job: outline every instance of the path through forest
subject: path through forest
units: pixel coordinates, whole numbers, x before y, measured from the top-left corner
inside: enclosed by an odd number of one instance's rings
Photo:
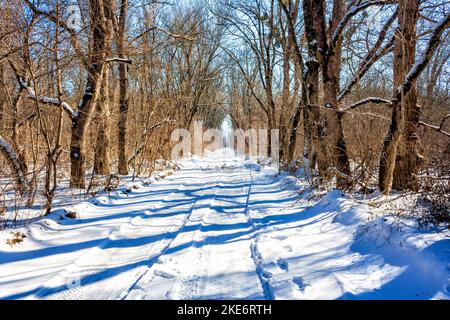
[[[201,158],[192,158],[184,161],[179,171],[153,184],[135,184],[128,190],[77,204],[71,208],[79,214],[79,219],[74,220],[49,217],[27,227],[28,236],[25,243],[11,247],[0,244],[0,298],[101,299],[276,299],[448,298],[450,289],[449,274],[450,251],[449,240],[423,235],[420,246],[378,245],[370,232],[362,238],[359,234],[369,213],[367,207],[356,204],[334,190],[321,197],[313,196],[301,181],[285,175],[277,175],[275,171],[222,150]]]

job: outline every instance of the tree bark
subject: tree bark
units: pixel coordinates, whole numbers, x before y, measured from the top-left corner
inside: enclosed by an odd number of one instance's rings
[[[110,161],[110,121],[109,80],[109,68],[105,66],[102,81],[102,85],[100,91],[99,102],[97,105],[97,113],[98,126],[96,146],[94,162],[94,173],[102,175],[109,175]]]
[[[410,91],[404,96],[400,107],[403,111],[403,130],[400,131],[399,142],[393,174],[392,188],[400,190],[410,189],[414,191],[418,191],[419,183],[418,178],[419,162],[421,157],[418,148],[418,139],[417,130],[421,111],[417,104],[417,95],[416,84],[414,84]],[[400,28],[400,33],[395,40],[397,41],[394,53],[394,89],[401,85],[405,76],[407,71],[414,65],[415,59],[416,35],[416,22],[418,18],[418,1],[414,0],[403,0],[399,2],[400,10],[399,20]]]
[[[0,152],[5,158],[10,168],[11,172],[14,177],[16,185],[18,192],[22,195],[26,189],[27,183],[23,164],[20,159],[13,147],[9,144],[7,142],[1,135],[0,138]]]
[[[90,19],[91,29],[91,45],[89,57],[89,63],[87,67],[87,78],[84,95],[79,106],[77,116],[72,118],[72,128],[70,149],[71,169],[70,187],[85,189],[86,155],[86,131],[92,117],[92,114],[98,100],[103,74],[107,52],[109,33],[113,31],[107,27],[108,16],[106,13],[111,4],[110,1],[96,0],[90,0],[90,11],[91,15]]]
[[[325,34],[324,17],[324,4],[322,0],[318,2],[310,0],[305,0],[303,3],[303,8],[305,24],[305,33],[307,41],[308,51],[308,59],[306,62],[306,72],[303,80],[305,84],[302,98],[305,106],[304,111],[304,157],[308,159],[310,168],[315,169],[319,161],[322,163],[325,159],[325,155],[318,156],[323,145],[322,129],[320,131],[320,124],[322,121],[320,111],[318,107],[319,89],[319,62],[320,58],[319,49],[324,47]],[[319,164],[319,175],[323,176],[324,172],[320,169],[324,166]],[[320,16],[323,20],[319,21]]]
[[[330,119],[330,130],[332,133],[331,140],[333,140],[333,156],[336,168],[342,175],[336,175],[337,188],[346,188],[352,184],[347,177],[351,176],[350,164],[347,153],[347,149],[344,136],[342,121],[343,114],[339,111],[338,101],[339,85],[339,78],[341,62],[342,48],[342,40],[341,38],[336,42],[335,47],[327,48],[327,52],[332,52],[325,54],[322,60],[322,70],[324,90],[324,102],[325,108],[333,110]],[[345,5],[342,0],[333,0],[333,6],[332,19],[330,27],[330,34],[334,34],[338,26],[344,15]]]
[[[410,172],[417,170],[417,158],[416,134],[418,119],[421,111],[416,108],[417,100],[416,89],[414,84],[410,91],[404,95],[402,94],[402,99],[394,99],[391,122],[386,136],[384,142],[380,160],[379,177],[379,189],[384,193],[389,193],[395,177],[395,186],[401,188],[405,187],[411,183],[413,188],[417,188],[417,176],[411,180],[411,176],[405,176]],[[416,32],[416,22],[418,14],[418,5],[416,0],[399,0],[398,25],[394,46],[394,80],[393,85],[394,95],[399,87],[403,84],[406,74],[414,64],[415,56]],[[408,113],[408,120],[413,121],[402,135],[406,113]],[[402,136],[406,145],[398,150],[399,143]],[[401,160],[394,175],[397,160]],[[408,138],[407,134],[414,135]]]
[[[97,105],[97,118],[98,124],[97,137],[94,162],[94,173],[102,175],[109,175],[110,171],[110,125],[111,121],[110,116],[110,105],[109,66],[105,64],[103,72],[102,81],[99,98],[99,102]],[[106,51],[108,55],[112,50],[112,43],[113,33],[112,31],[114,27],[113,22],[115,11],[115,1],[111,1],[107,8],[105,5],[106,28],[111,31],[108,31],[105,38],[106,44]]]
[[[125,64],[120,64],[119,67],[119,111],[118,134],[118,171],[120,175],[128,175],[128,159],[126,150],[127,138],[127,128],[128,108],[129,104],[128,97],[128,66]],[[124,59],[125,55],[125,28],[128,0],[122,0],[121,2],[119,23],[117,37],[117,46],[119,57]]]
[[[0,134],[1,134],[4,128],[4,115],[6,103],[6,94],[5,71],[5,67],[3,62],[0,62],[0,84],[5,87],[0,89]]]
[[[283,82],[282,99],[282,103],[280,115],[279,119],[280,137],[280,159],[283,161],[287,161],[288,155],[288,146],[289,142],[288,129],[288,123],[290,119],[288,119],[288,115],[290,114],[291,108],[289,96],[290,94],[290,64],[291,54],[290,52],[291,48],[290,44],[286,40],[284,45],[283,60]]]
[[[320,113],[320,109],[318,105],[319,101],[319,65],[317,61],[313,59],[311,59],[306,62],[307,68],[307,72],[305,75],[306,91],[304,105],[305,103],[304,114],[304,155],[309,161],[309,165],[311,169],[319,169],[319,176],[324,176],[326,169],[326,154],[325,145],[323,139],[323,120]]]

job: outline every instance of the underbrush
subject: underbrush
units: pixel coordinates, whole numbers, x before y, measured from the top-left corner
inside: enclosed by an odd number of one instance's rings
[[[433,226],[446,229],[450,229],[450,160],[446,155],[450,154],[450,144],[443,150],[441,156],[435,158],[427,164],[427,170],[421,173],[420,178],[420,191],[418,192],[393,190],[390,195],[386,196],[379,193],[377,186],[377,182],[373,174],[365,173],[361,173],[353,177],[354,180],[351,188],[344,190],[346,194],[357,202],[368,205],[376,209],[381,214],[376,217],[383,216],[390,216],[394,218],[395,224],[401,223],[401,219],[405,218],[415,223],[418,228],[426,228]],[[282,167],[282,171],[301,178],[308,186],[308,190],[316,190],[310,194],[323,194],[335,188],[335,183],[334,179],[321,179],[316,171],[306,167],[307,162],[300,161],[296,161]]]
[[[91,199],[101,194],[109,195],[124,186],[124,192],[133,187],[128,185],[132,185],[134,181],[138,180],[145,184],[149,184],[159,180],[171,174],[175,171],[179,169],[178,165],[169,161],[161,160],[157,160],[141,178],[135,175],[126,176],[122,176],[111,174],[107,176],[92,174],[92,172],[86,174],[86,189],[77,189],[69,188],[69,175],[70,169],[61,167],[58,176],[58,185],[56,189],[52,207],[52,211],[59,208],[77,203],[86,200]],[[26,195],[21,195],[17,192],[11,179],[4,179],[0,180],[0,230],[20,228],[45,216],[45,207],[46,199],[44,190],[45,176],[42,174],[36,176],[36,181],[30,191]]]

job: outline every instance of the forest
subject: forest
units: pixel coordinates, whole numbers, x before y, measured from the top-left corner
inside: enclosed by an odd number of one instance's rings
[[[176,127],[189,128],[193,119],[201,119],[210,127],[218,127],[228,114],[235,128],[263,127],[280,130],[280,160],[285,167],[296,161],[316,172],[317,184],[333,180],[337,188],[345,189],[378,187],[382,193],[389,193],[391,189],[417,191],[424,188],[428,189],[448,187],[449,163],[449,94],[448,3],[440,1],[302,1],[197,1],[177,4],[154,1],[25,1],[3,1],[1,11],[1,51],[0,70],[1,98],[0,105],[2,176],[11,182],[3,185],[3,192],[13,186],[19,194],[27,193],[30,206],[37,191],[46,195],[48,214],[59,179],[70,179],[70,187],[85,189],[88,172],[98,175],[128,175],[130,168],[139,175],[153,167],[156,159],[167,158],[170,147],[168,133]]]
[[[432,225],[448,228],[450,219],[450,1],[441,0],[45,0],[0,0],[0,230],[21,227],[61,211],[63,206],[79,201],[88,201],[124,189],[132,194],[135,181],[145,181],[159,172],[170,169],[171,176],[183,166],[171,156],[175,142],[172,132],[181,128],[193,133],[198,122],[206,129],[227,127],[240,132],[265,129],[277,132],[276,139],[270,135],[264,148],[268,156],[276,154],[276,176],[290,175],[299,176],[307,192],[329,194],[338,191],[347,196],[383,208],[384,212],[411,219],[421,227]],[[228,167],[226,154],[216,161],[224,161],[221,173],[236,167]],[[252,251],[257,269],[264,256]],[[247,136],[245,154],[249,160],[251,139]],[[259,157],[253,165],[244,164],[243,168],[265,165]],[[276,297],[263,284],[266,299]],[[251,202],[250,189],[247,198],[246,213]],[[185,187],[191,183],[179,181],[176,185]],[[14,239],[24,240],[16,234]]]

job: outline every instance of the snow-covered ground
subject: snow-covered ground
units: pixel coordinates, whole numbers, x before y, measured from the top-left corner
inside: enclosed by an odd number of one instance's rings
[[[23,242],[10,246],[5,242],[12,237],[11,230],[0,231],[0,299],[432,299],[450,299],[450,238],[447,232],[417,229],[411,222],[394,223],[396,218],[384,215],[373,208],[350,199],[336,190],[320,195],[300,179],[277,174],[272,168],[260,166],[224,150],[200,158],[194,157],[183,161],[181,169],[174,174],[151,184],[133,183],[117,192],[67,206],[66,212],[77,212],[77,219],[65,218],[62,210],[17,230],[27,235]]]

